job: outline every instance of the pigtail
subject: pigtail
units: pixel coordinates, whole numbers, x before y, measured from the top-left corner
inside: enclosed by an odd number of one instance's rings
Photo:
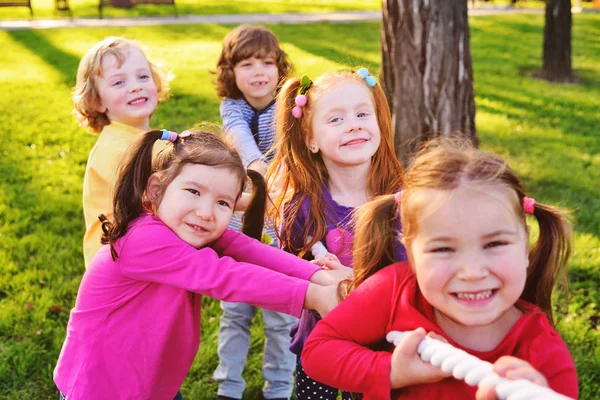
[[[261,240],[264,223],[264,219],[266,204],[267,194],[265,181],[260,173],[251,169],[247,169],[247,174],[252,183],[252,197],[243,217],[242,233],[257,240]]]
[[[566,217],[565,213],[553,207],[537,203],[534,207],[534,215],[539,225],[539,236],[529,255],[529,271],[524,291],[521,298],[538,306],[547,316],[550,323],[554,324],[552,309],[552,290],[557,279],[566,290],[567,286],[566,265],[572,250],[572,225]]]
[[[385,267],[395,262],[394,249],[394,244],[398,239],[395,233],[395,224],[398,213],[398,204],[393,194],[381,196],[357,208],[354,213],[355,222],[353,256],[353,267],[354,275],[352,279],[342,281],[338,286],[338,296],[343,299],[370,276]]]
[[[113,199],[113,206],[114,214],[112,223],[103,215],[99,216],[102,226],[103,234],[101,238],[101,244],[110,244],[112,257],[115,261],[118,257],[113,245],[116,240],[125,235],[129,223],[140,215],[144,209],[144,195],[149,178],[152,173],[152,151],[154,143],[163,136],[160,130],[153,130],[145,133],[136,138],[129,147],[119,168],[118,177],[115,187],[115,193]]]

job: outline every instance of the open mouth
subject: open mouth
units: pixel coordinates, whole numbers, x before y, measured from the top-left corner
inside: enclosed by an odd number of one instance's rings
[[[477,301],[486,300],[492,297],[499,289],[490,289],[486,290],[474,292],[456,292],[451,294],[457,298],[457,299],[465,301]]]
[[[251,83],[251,86],[257,87],[261,87],[267,85],[268,82],[264,81],[258,81],[260,82],[255,82]]]
[[[141,97],[130,101],[130,102],[127,103],[130,105],[137,105],[145,103],[149,100],[148,99],[147,97]]]

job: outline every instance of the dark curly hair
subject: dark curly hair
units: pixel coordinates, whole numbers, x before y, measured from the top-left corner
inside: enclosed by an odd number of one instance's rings
[[[236,85],[234,72],[234,68],[237,63],[252,57],[260,58],[273,57],[276,61],[278,69],[279,81],[277,87],[286,79],[293,69],[293,66],[289,60],[287,54],[281,49],[279,41],[272,31],[262,26],[254,26],[245,24],[239,26],[227,34],[224,39],[216,70],[217,79],[216,83],[218,96],[236,99],[243,98],[243,94]]]

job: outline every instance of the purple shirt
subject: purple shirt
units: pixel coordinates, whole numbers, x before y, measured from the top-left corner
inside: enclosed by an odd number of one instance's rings
[[[196,249],[184,242],[164,224],[152,215],[145,214],[131,223],[126,234],[114,243],[119,257],[112,261],[109,245],[102,246],[82,278],[75,306],[71,312],[66,338],[54,374],[54,381],[61,392],[71,399],[173,399],[180,388],[199,348],[201,299],[202,295],[229,301],[242,302],[298,316],[302,309],[310,276],[320,268],[290,254],[277,250],[229,229],[210,247]]]
[[[325,205],[327,228],[327,234],[321,241],[330,253],[335,254],[343,265],[352,267],[352,253],[354,229],[352,218],[352,214],[355,208],[339,205],[332,197],[327,187],[323,185],[322,189]],[[290,351],[300,356],[305,342],[317,323],[321,318],[317,312],[309,310],[303,310],[299,322],[293,327],[291,333],[292,339]],[[310,217],[309,213],[311,200],[307,197],[300,207],[297,217],[292,224],[291,241],[294,248],[304,248],[303,240],[305,236],[304,230]],[[396,240],[394,252],[396,262],[407,260],[405,248],[400,242]],[[401,225],[396,228],[400,231]]]

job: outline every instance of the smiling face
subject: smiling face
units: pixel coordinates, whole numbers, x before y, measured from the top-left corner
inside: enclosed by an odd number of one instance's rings
[[[274,99],[275,93],[279,79],[279,73],[277,64],[275,58],[271,56],[263,58],[250,57],[237,63],[234,67],[235,83],[248,103],[257,110],[263,109]]]
[[[522,294],[526,281],[528,262],[528,233],[523,223],[518,221],[514,210],[515,194],[504,186],[496,185],[474,188],[462,186],[450,191],[432,189],[422,189],[428,201],[420,208],[417,233],[410,245],[411,259],[421,291],[436,311],[437,322],[443,330],[457,332],[472,327],[497,327],[499,331],[514,319],[514,305]]]
[[[312,120],[312,128],[313,136],[308,145],[310,150],[314,153],[320,152],[323,160],[328,169],[339,167],[356,166],[370,163],[380,144],[380,131],[371,95],[366,85],[352,80],[346,80],[342,85],[323,93],[311,107],[313,111]]]
[[[106,54],[102,60],[101,76],[96,78],[97,87],[100,99],[100,105],[97,111],[106,114],[110,121],[115,121],[144,130],[148,130],[150,117],[157,107],[158,103],[157,87],[152,77],[150,66],[145,56],[138,47],[130,46],[122,65],[120,65],[118,60],[113,54]]]
[[[229,169],[196,164],[185,164],[177,176],[169,183],[154,214],[184,241],[195,248],[201,248],[211,243],[220,237],[224,232],[232,218],[233,210],[241,188],[240,178]],[[148,183],[147,194],[150,199],[155,199],[159,197],[161,189],[160,180],[156,175],[152,175]]]

